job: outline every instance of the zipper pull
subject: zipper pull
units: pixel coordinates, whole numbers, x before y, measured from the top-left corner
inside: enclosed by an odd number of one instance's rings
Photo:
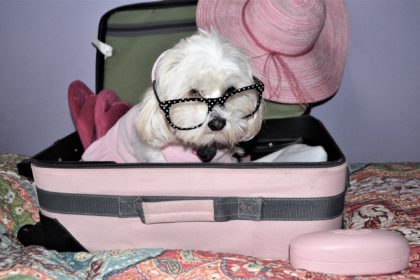
[[[113,48],[109,45],[105,43],[98,40],[99,39],[94,38],[92,41],[92,43],[98,51],[102,53],[103,54],[105,59],[112,56]]]

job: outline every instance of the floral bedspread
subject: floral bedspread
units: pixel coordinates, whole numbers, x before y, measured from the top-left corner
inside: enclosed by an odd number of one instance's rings
[[[36,223],[39,219],[35,191],[32,184],[17,174],[15,166],[23,157],[8,154],[0,156],[0,279],[163,279],[167,280],[172,279],[287,279],[420,279],[420,163],[406,163],[372,164],[367,165],[353,164],[350,185],[347,193],[344,219],[346,228],[385,228],[402,234],[410,242],[411,254],[409,268],[397,274],[372,277],[348,277],[315,273],[293,269],[287,261],[281,260],[269,261],[245,256],[201,251],[152,249],[106,251],[94,253],[60,253],[37,246],[23,247],[16,238],[17,231],[23,225]]]

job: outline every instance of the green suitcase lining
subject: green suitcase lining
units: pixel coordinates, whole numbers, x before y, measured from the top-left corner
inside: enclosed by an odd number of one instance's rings
[[[135,104],[139,102],[143,94],[151,85],[151,70],[155,61],[160,54],[174,45],[181,39],[189,36],[196,31],[195,20],[195,6],[159,8],[154,9],[122,10],[114,13],[108,18],[106,30],[105,42],[113,47],[113,55],[105,60],[104,67],[104,81],[103,88],[111,89],[117,93],[121,99],[131,104]],[[305,107],[300,105],[290,104],[283,104],[271,102],[267,102],[265,118],[282,118],[302,115],[305,111]]]

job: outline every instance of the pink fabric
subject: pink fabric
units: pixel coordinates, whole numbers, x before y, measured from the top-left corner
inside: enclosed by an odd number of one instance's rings
[[[135,126],[136,118],[140,109],[140,103],[126,113],[107,131],[105,135],[94,142],[87,148],[82,156],[82,161],[112,161],[118,163],[135,163],[139,161],[136,155],[136,143],[142,143],[137,134]],[[193,149],[184,147],[179,145],[170,145],[160,150],[168,163],[183,163],[187,162],[196,163],[200,163],[201,161],[196,154]],[[225,163],[238,162],[235,158],[231,156],[230,151],[226,149],[219,149],[211,162],[220,162]],[[101,132],[106,131],[106,117],[108,115],[101,112],[106,111],[101,108],[100,112],[105,124]],[[111,121],[116,114],[115,112],[111,112]],[[104,95],[104,99],[108,98],[110,96]],[[120,108],[116,106],[114,108],[118,110]],[[101,100],[99,95],[97,99]]]
[[[135,141],[139,141],[137,134],[136,135],[135,120],[139,108],[139,104],[131,109],[123,116],[109,129],[105,135],[94,142],[87,148],[82,156],[82,161],[112,161],[118,163],[133,163],[138,162],[132,143]]]
[[[262,1],[240,0],[202,0],[198,2],[196,18],[198,28],[209,30],[213,28],[226,37],[234,44],[244,49],[249,57],[255,75],[263,81],[265,85],[264,97],[273,101],[285,103],[311,103],[326,99],[337,92],[343,75],[348,43],[348,24],[344,1],[340,0],[315,0],[311,1],[289,0],[270,0]]]
[[[71,82],[68,91],[68,101],[71,117],[79,136],[85,150],[97,139],[103,136],[117,121],[117,120],[129,110],[131,106],[129,104],[122,102],[114,92],[110,90],[104,90],[96,95],[82,82],[78,80]]]
[[[170,145],[162,149],[162,152],[167,162],[172,163],[180,163],[184,162],[197,163],[201,163],[201,161],[197,155],[195,150],[178,145]],[[238,162],[231,154],[230,150],[226,149],[217,149],[217,153],[211,161],[211,162],[226,163],[236,163]]]
[[[242,221],[238,220],[225,222],[190,222],[151,224],[143,224],[139,218],[121,218],[75,215],[68,215],[52,213],[41,209],[42,213],[48,217],[55,218],[89,251],[98,251],[106,249],[162,248],[169,249],[184,249],[212,251],[227,253],[233,253],[267,259],[288,259],[290,241],[299,235],[316,231],[324,231],[341,228],[342,222],[342,216],[330,220],[312,221]]]
[[[176,222],[214,222],[214,213],[213,200],[186,200],[184,201],[175,201],[153,202],[143,202],[142,206],[146,224]]]
[[[67,169],[32,166],[37,185],[44,190],[55,192],[113,195],[174,196],[216,196],[269,197],[310,197],[333,196],[343,192],[347,169],[345,163],[339,166],[326,168],[323,164],[317,163],[316,165],[306,168],[257,168],[242,166],[237,168],[227,167],[198,167],[193,169],[185,167],[176,167],[169,165],[164,168],[155,168],[142,166],[130,168],[111,168],[107,169],[83,167]],[[124,184],[124,192],[117,186],[121,185],[122,177]],[[89,182],[89,188],[85,188],[87,182]]]
[[[306,168],[247,168],[243,166],[236,168],[229,166],[214,167],[186,168],[179,167],[149,168],[142,166],[126,168],[75,168],[67,169],[32,166],[35,182],[40,189],[53,192],[120,195],[156,196],[253,197],[318,197],[338,195],[344,191],[347,166],[344,162],[341,166],[327,167],[321,164]],[[194,249],[236,253],[265,258],[288,258],[288,246],[290,241],[299,235],[310,232],[341,228],[342,216],[330,220],[314,221],[258,221],[197,222],[163,223],[156,225],[143,224],[139,218],[115,218],[57,214],[41,209],[42,213],[50,217],[58,219],[83,246],[90,250],[139,248],[154,247]],[[90,188],[85,188],[88,181]]]

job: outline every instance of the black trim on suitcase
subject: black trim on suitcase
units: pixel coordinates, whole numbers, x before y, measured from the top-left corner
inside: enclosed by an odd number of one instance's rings
[[[142,204],[146,202],[150,203],[157,202],[199,200],[208,200],[213,201],[214,217],[214,222],[223,222],[233,220],[278,221],[307,221],[332,219],[341,215],[344,207],[344,192],[334,196],[309,198],[273,198],[251,197],[201,197],[179,196],[133,196],[99,195],[66,193],[50,192],[37,188],[37,192],[39,203],[41,208],[49,212],[64,214],[103,216],[126,218],[140,217],[143,223],[145,222]]]
[[[150,2],[142,3],[122,6],[111,10],[102,16],[99,23],[98,32],[98,39],[102,42],[106,42],[106,37],[108,26],[108,19],[115,13],[123,11],[149,9],[161,9],[175,7],[189,6],[193,5],[197,5],[198,0],[170,0],[172,1]],[[104,82],[104,61],[103,56],[98,50],[96,53],[96,92],[100,92],[103,88]]]
[[[26,225],[20,228],[17,237],[18,239],[24,246],[35,245],[43,246],[48,249],[55,250],[61,252],[78,252],[83,251],[88,252],[57,220],[47,217],[40,213],[40,222],[34,225]]]
[[[31,165],[34,161],[39,160],[49,162],[79,161],[84,151],[84,149],[77,132],[73,132],[67,136],[54,142],[51,146],[35,155],[32,158],[24,160],[17,164],[18,173],[30,179],[33,179],[33,173],[31,167]]]
[[[51,168],[89,169],[106,168],[114,169],[123,168],[213,168],[240,169],[281,168],[328,168],[345,164],[346,160],[344,155],[339,148],[331,136],[320,121],[309,115],[299,117],[280,119],[273,119],[265,120],[259,134],[253,139],[240,145],[251,155],[251,159],[256,159],[287,146],[291,144],[300,143],[311,145],[321,145],[326,151],[328,155],[328,161],[317,163],[275,163],[202,163],[198,164],[194,163],[122,163],[118,164],[113,162],[80,162],[83,151],[83,147],[76,131],[64,138],[57,141],[53,145],[29,159],[18,164],[19,174],[33,179],[31,164],[38,167]]]

